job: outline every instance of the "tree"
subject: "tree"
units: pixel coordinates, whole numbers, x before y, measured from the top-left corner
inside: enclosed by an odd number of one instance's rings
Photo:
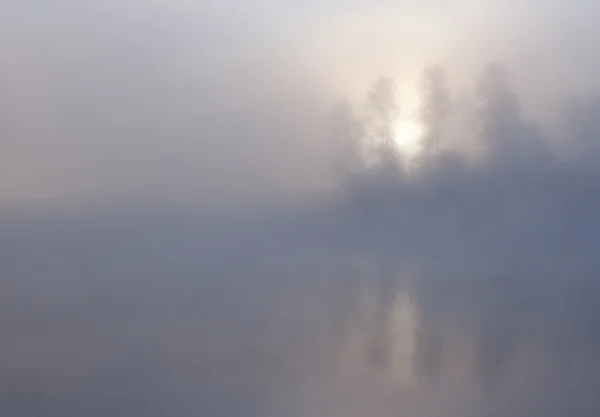
[[[476,92],[479,103],[478,115],[480,124],[482,138],[487,144],[493,159],[502,161],[509,160],[513,162],[521,162],[527,164],[544,160],[549,160],[550,154],[542,134],[537,126],[524,120],[517,95],[512,91],[509,73],[505,67],[496,63],[488,66],[481,75]]]
[[[377,155],[381,163],[386,165],[390,162],[396,163],[395,140],[394,125],[398,116],[399,108],[396,102],[395,92],[396,88],[394,80],[388,77],[380,77],[372,86],[368,94],[367,100],[367,104],[369,135],[374,143]]]
[[[421,100],[421,104],[418,110],[417,119],[421,123],[425,130],[423,138],[423,150],[426,155],[436,155],[439,153],[440,145],[442,139],[444,126],[450,112],[451,103],[449,90],[446,85],[443,67],[435,66],[424,71],[419,85]]]
[[[394,145],[394,123],[398,115],[398,107],[395,97],[395,82],[390,78],[380,77],[372,86],[368,94],[368,107],[370,123],[372,130],[371,134],[380,144],[391,149]]]
[[[482,137],[489,147],[492,156],[503,159],[516,157],[521,154],[524,138],[525,124],[522,119],[522,113],[518,98],[512,91],[509,72],[505,67],[498,63],[494,63],[485,68],[478,82],[476,94],[479,104],[479,118]]]

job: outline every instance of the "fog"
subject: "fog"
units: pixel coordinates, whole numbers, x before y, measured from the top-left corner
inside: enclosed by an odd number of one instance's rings
[[[600,235],[600,81],[594,47],[600,34],[595,24],[596,6],[583,0],[569,2],[513,1],[404,2],[351,0],[241,2],[145,0],[27,3],[0,0],[0,328],[0,411],[3,416],[357,416],[593,416],[600,412],[600,334],[596,329]]]

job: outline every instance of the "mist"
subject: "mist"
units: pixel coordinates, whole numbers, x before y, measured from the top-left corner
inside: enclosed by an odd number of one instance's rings
[[[600,333],[596,330],[600,235],[600,80],[594,48],[599,35],[591,2],[440,2],[340,1],[163,1],[151,0],[27,3],[0,0],[0,330],[0,411],[3,416],[386,416],[590,416],[598,414]]]

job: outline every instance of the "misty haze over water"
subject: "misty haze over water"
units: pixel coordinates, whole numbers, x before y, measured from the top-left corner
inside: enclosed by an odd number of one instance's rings
[[[335,417],[596,416],[600,411],[600,333],[595,319],[600,315],[600,221],[600,81],[595,53],[598,7],[583,0],[562,4],[536,1],[393,2],[364,0],[215,2],[133,0],[75,3],[59,0],[37,5],[0,0],[0,331],[0,415],[9,417],[90,416],[262,416]]]

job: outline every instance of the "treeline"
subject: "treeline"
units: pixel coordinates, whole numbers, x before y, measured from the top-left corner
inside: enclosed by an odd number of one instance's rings
[[[444,68],[437,66],[424,70],[418,86],[419,104],[415,114],[402,114],[403,110],[396,96],[397,86],[392,78],[382,77],[375,81],[366,95],[365,103],[357,106],[346,99],[336,103],[332,111],[328,127],[329,142],[335,147],[334,167],[336,174],[343,177],[361,172],[370,167],[382,168],[389,173],[391,168],[401,175],[400,165],[408,163],[402,157],[395,139],[395,127],[401,118],[411,118],[420,128],[419,142],[420,152],[410,163],[412,167],[426,172],[445,164],[463,165],[465,157],[460,151],[460,142],[475,142],[480,150],[483,168],[528,170],[543,169],[559,164],[594,165],[600,160],[600,96],[583,99],[574,99],[563,105],[555,125],[560,127],[551,132],[544,131],[540,123],[526,118],[518,95],[514,90],[509,72],[502,64],[494,63],[485,67],[474,84],[474,90],[468,99],[472,107],[466,108],[463,102],[458,103],[448,85]],[[456,129],[450,129],[450,121],[459,119],[468,121]],[[551,142],[559,143],[560,148],[550,146]]]

